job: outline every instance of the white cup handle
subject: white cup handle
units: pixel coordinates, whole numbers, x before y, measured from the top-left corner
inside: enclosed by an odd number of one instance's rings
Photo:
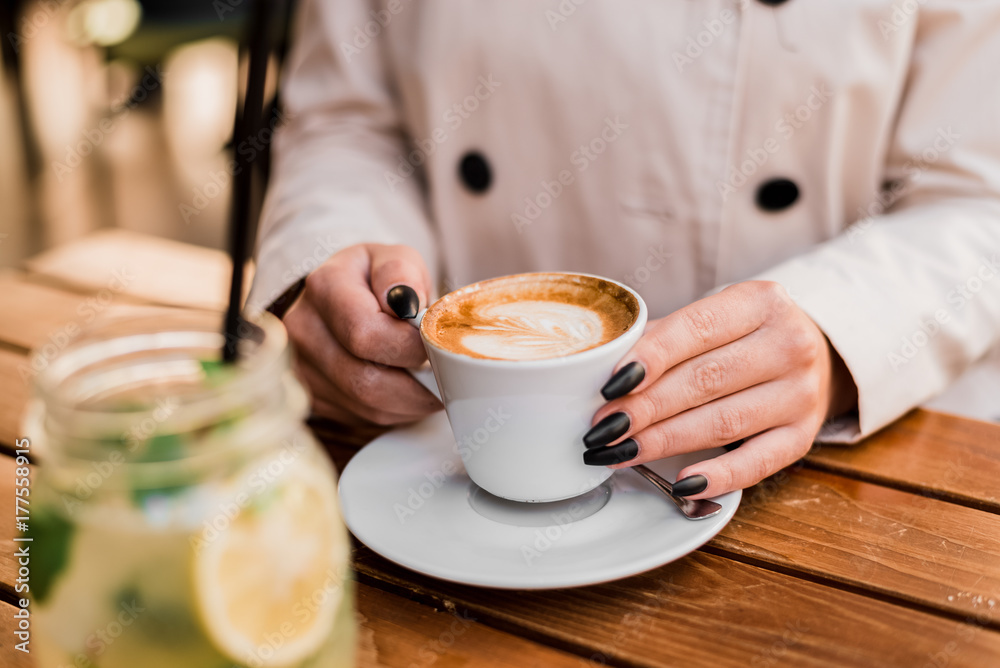
[[[425,363],[424,365],[416,369],[407,369],[414,379],[430,391],[436,397],[440,400],[442,400],[437,383],[432,370],[429,364]],[[427,309],[423,309],[413,318],[405,321],[418,329]]]
[[[436,397],[440,400],[442,400],[433,372],[429,364],[426,364],[421,367],[416,369],[407,369],[411,376],[432,393]]]

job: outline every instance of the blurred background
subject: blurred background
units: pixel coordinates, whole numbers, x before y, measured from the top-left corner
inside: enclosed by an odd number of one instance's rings
[[[3,0],[0,15],[3,42],[0,75],[0,267],[9,267],[48,248],[80,238],[99,228],[121,228],[216,248],[224,248],[232,178],[229,165],[235,113],[242,95],[238,82],[245,80],[246,56],[238,48],[252,9],[248,0]],[[277,65],[284,47],[287,13],[272,26],[280,46],[271,53],[265,99],[273,102]]]

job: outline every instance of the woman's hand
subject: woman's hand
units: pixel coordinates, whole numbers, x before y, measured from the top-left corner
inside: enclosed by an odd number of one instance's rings
[[[302,297],[283,319],[295,349],[297,373],[311,392],[313,414],[350,425],[365,424],[389,425],[416,421],[442,408],[441,403],[403,369],[419,366],[426,358],[418,330],[394,315],[387,303],[387,295],[392,288],[405,284],[415,291],[415,298],[403,305],[402,317],[414,318],[420,306],[428,303],[431,281],[424,263],[418,252],[409,247],[362,243],[345,249],[330,258],[307,278]]]
[[[693,498],[705,498],[750,486],[805,456],[824,420],[840,414],[856,405],[856,388],[842,361],[810,318],[798,308],[779,284],[752,280],[735,285],[651,323],[601,392],[610,401],[595,414],[594,426],[585,437],[587,463],[621,468],[679,454],[730,444],[747,438],[739,448],[681,470],[675,490]]]

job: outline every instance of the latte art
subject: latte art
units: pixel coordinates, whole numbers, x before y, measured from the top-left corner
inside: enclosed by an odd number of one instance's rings
[[[597,347],[621,335],[635,322],[639,311],[638,302],[630,292],[607,280],[583,275],[545,273],[541,274],[524,274],[483,281],[445,296],[429,309],[421,325],[424,335],[432,344],[449,351],[473,357],[503,360],[541,360],[574,354]]]
[[[480,309],[479,314],[484,322],[470,326],[469,330],[460,341],[466,349],[483,357],[498,359],[517,359],[521,360],[542,359],[566,355],[596,347],[604,341],[602,319],[595,313],[577,305],[542,301],[525,301],[486,306]]]

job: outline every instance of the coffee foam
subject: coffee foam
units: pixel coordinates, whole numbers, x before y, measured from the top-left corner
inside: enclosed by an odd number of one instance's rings
[[[434,345],[449,351],[477,358],[509,360],[540,360],[568,355],[591,349],[616,338],[629,328],[638,316],[638,304],[632,294],[614,283],[598,278],[569,274],[525,274],[480,282],[446,296],[433,305],[425,316],[421,329]]]

